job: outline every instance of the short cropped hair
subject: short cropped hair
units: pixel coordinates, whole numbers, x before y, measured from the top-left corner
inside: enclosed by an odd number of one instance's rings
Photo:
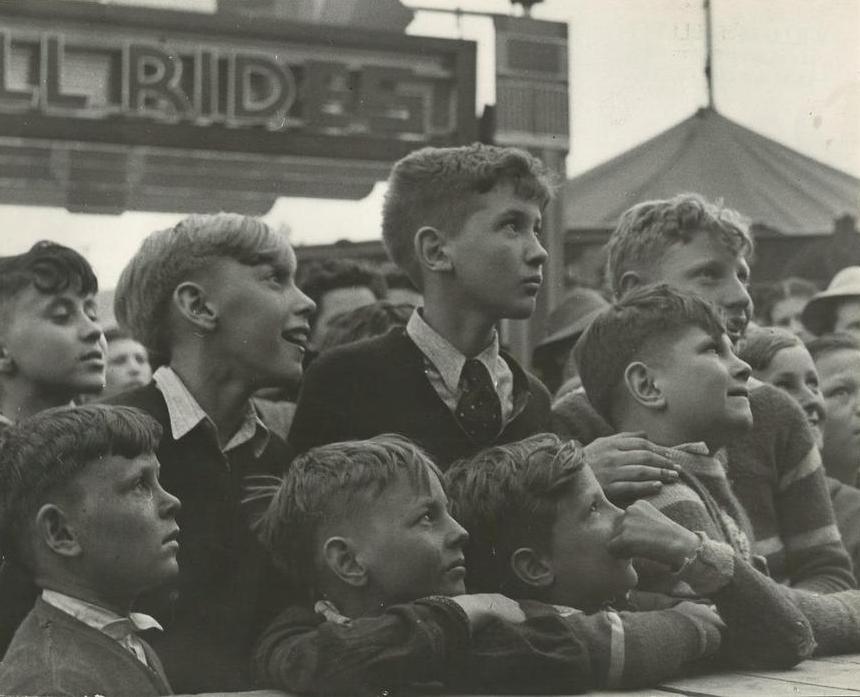
[[[844,333],[828,333],[810,340],[806,346],[815,363],[823,356],[841,350],[851,350],[860,351],[860,342],[852,335]]]
[[[783,300],[796,297],[807,299],[811,298],[820,291],[815,284],[805,279],[796,277],[790,277],[782,280],[758,285],[751,289],[757,317],[762,324],[769,326],[773,324],[772,310],[777,303]]]
[[[277,258],[288,245],[285,239],[264,222],[256,218],[237,214],[221,213],[189,216],[170,228],[155,232],[148,236],[121,274],[115,293],[115,314],[120,325],[151,352],[169,361],[173,340],[169,332],[167,318],[172,295],[177,286],[218,258],[230,258],[246,265],[257,265]]]
[[[386,334],[392,327],[405,326],[414,310],[414,306],[407,303],[391,303],[386,300],[380,300],[374,303],[341,313],[332,318],[325,336],[322,341],[320,347],[321,352],[349,343]]]
[[[81,295],[95,295],[98,291],[98,281],[90,264],[85,258],[73,249],[48,241],[40,241],[33,245],[27,252],[12,256],[0,257],[0,318],[7,303],[28,287],[32,286],[42,294],[50,295],[62,293],[71,288]]]
[[[420,266],[415,256],[414,239],[419,228],[430,226],[457,234],[475,206],[474,196],[491,191],[498,183],[511,182],[517,196],[530,201],[538,201],[542,209],[552,196],[553,184],[547,169],[541,161],[523,150],[476,143],[468,146],[444,148],[427,147],[411,153],[395,164],[390,175],[383,208],[382,235],[388,253],[395,264],[404,270],[419,290],[423,292],[423,281]]]
[[[468,592],[502,592],[515,597],[529,597],[529,590],[512,572],[510,563],[513,552],[522,547],[544,550],[552,543],[552,530],[559,512],[559,501],[569,492],[575,477],[583,468],[584,460],[581,448],[573,441],[563,441],[553,434],[545,433],[531,436],[521,441],[485,449],[472,457],[455,462],[443,476],[451,503],[452,514],[471,535],[466,546]]]
[[[577,343],[574,350],[583,386],[591,404],[608,423],[613,424],[615,404],[625,371],[630,364],[656,341],[671,341],[678,332],[691,327],[699,327],[717,341],[727,330],[717,311],[707,302],[691,294],[679,291],[665,284],[645,286],[632,292],[597,316]]]
[[[636,204],[623,213],[607,244],[607,263],[605,276],[613,295],[617,296],[621,292],[620,281],[625,272],[650,268],[657,264],[669,248],[676,243],[688,243],[695,234],[702,231],[717,235],[723,244],[734,254],[749,257],[753,250],[753,242],[746,220],[734,210],[724,207],[721,202],[711,203],[698,194],[685,193],[666,200],[655,200]]]
[[[401,476],[405,475],[416,488],[429,485],[429,471],[441,479],[441,473],[426,453],[407,438],[394,434],[383,434],[366,440],[339,442],[316,447],[297,457],[277,487],[267,508],[257,524],[257,532],[276,565],[304,592],[311,594],[318,583],[317,554],[325,526],[343,520],[374,505],[374,501]]]
[[[68,493],[75,477],[95,460],[111,455],[132,458],[155,451],[163,431],[157,421],[140,409],[124,406],[90,404],[82,406],[50,408],[22,420],[0,432],[0,549],[26,566],[32,568],[31,528],[36,512],[53,495]]]
[[[762,371],[767,369],[778,352],[784,349],[803,346],[802,340],[791,331],[776,327],[757,327],[748,329],[740,344],[738,352],[739,358],[750,365],[753,371]]]

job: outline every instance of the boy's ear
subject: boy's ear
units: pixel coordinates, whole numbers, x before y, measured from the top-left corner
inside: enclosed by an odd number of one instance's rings
[[[36,533],[41,541],[56,554],[69,558],[79,556],[82,550],[73,528],[69,523],[66,515],[60,507],[54,504],[44,504],[36,514],[35,523]]]
[[[618,290],[616,294],[618,298],[624,297],[629,292],[645,284],[646,281],[638,271],[630,270],[621,275],[618,285]]]
[[[646,364],[639,360],[628,365],[624,373],[624,385],[630,394],[641,406],[652,409],[662,409],[665,405],[665,397],[657,384],[653,373]]]
[[[205,289],[196,283],[188,281],[178,285],[173,294],[173,300],[174,304],[184,318],[199,328],[205,330],[213,330],[217,321],[217,310],[213,304],[207,296]]]
[[[533,587],[547,588],[555,582],[555,576],[550,564],[542,555],[532,548],[522,547],[513,552],[510,561],[511,570],[514,574],[523,584]]]
[[[331,537],[326,540],[323,546],[323,553],[326,565],[342,582],[354,587],[361,587],[367,585],[368,579],[367,571],[358,558],[350,540],[342,537]]]
[[[445,234],[436,228],[429,226],[425,226],[418,230],[414,238],[414,245],[416,258],[421,266],[429,270],[439,272],[452,270],[452,263],[447,251],[446,243],[447,239]]]

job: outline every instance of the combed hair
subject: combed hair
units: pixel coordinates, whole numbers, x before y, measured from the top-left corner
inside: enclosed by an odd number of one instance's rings
[[[828,333],[815,338],[806,343],[807,348],[816,363],[820,357],[839,350],[855,350],[860,351],[860,342],[852,335],[844,333]]]
[[[613,424],[614,403],[626,368],[656,341],[671,341],[678,332],[690,327],[699,327],[717,341],[727,330],[717,312],[708,302],[691,294],[679,291],[665,284],[645,286],[634,291],[599,314],[592,322],[573,349],[584,388],[591,404],[608,423]]]
[[[303,591],[311,595],[318,582],[316,556],[323,525],[346,519],[352,514],[372,506],[376,498],[405,474],[417,490],[429,486],[429,473],[434,472],[441,482],[441,473],[426,453],[407,438],[394,434],[383,434],[369,439],[334,443],[314,448],[296,458],[274,491],[270,503],[257,524],[258,535],[277,566]]]
[[[767,370],[776,354],[781,350],[798,346],[803,346],[801,339],[796,335],[788,330],[776,327],[750,327],[746,333],[739,347],[738,354],[739,358],[749,364],[752,370],[756,372]]]
[[[670,199],[649,201],[636,204],[623,213],[607,244],[607,262],[605,278],[613,295],[619,296],[621,278],[626,272],[649,268],[657,264],[671,246],[678,243],[688,243],[699,231],[717,235],[724,245],[736,255],[751,256],[753,249],[753,241],[749,231],[748,222],[737,212],[723,206],[722,202],[710,203],[699,194],[683,193]]]
[[[386,334],[391,327],[406,326],[415,306],[407,303],[391,303],[385,300],[381,300],[374,303],[341,313],[333,317],[329,325],[320,347],[321,352],[349,343]]]
[[[420,292],[424,290],[421,272],[414,250],[414,238],[419,229],[427,225],[456,235],[475,207],[475,195],[485,194],[502,182],[512,182],[515,194],[525,200],[538,201],[542,209],[552,196],[554,186],[551,176],[541,161],[523,150],[476,143],[468,146],[444,148],[428,147],[412,152],[395,164],[390,175],[383,208],[382,235],[388,253],[395,264],[405,271]]]
[[[162,428],[155,419],[135,407],[91,404],[82,406],[53,408],[45,410],[5,428],[0,435],[0,549],[27,566],[31,565],[30,530],[36,511],[53,496],[67,491],[73,479],[95,460],[111,455],[133,458],[155,451],[162,434]]]
[[[753,300],[758,320],[761,324],[769,326],[773,324],[772,310],[777,303],[783,300],[796,297],[808,299],[812,298],[819,290],[815,284],[805,279],[796,277],[790,277],[779,281],[757,284],[750,290]]]
[[[190,215],[171,228],[155,232],[148,236],[122,272],[115,293],[114,307],[119,326],[165,362],[170,358],[172,338],[169,334],[169,306],[175,288],[218,258],[229,258],[246,265],[256,265],[276,260],[288,246],[285,239],[264,222],[256,218],[232,213]]]
[[[40,241],[33,245],[27,252],[12,256],[0,257],[0,307],[30,285],[44,295],[57,294],[72,289],[80,295],[95,295],[98,291],[98,282],[94,272],[88,261],[73,249],[48,241]]]
[[[471,457],[455,462],[444,475],[453,517],[465,527],[471,537],[466,545],[467,575],[466,579],[468,592],[501,592],[516,597],[528,597],[535,592],[523,584],[511,570],[510,562],[514,551],[522,546],[543,550],[552,543],[552,529],[559,511],[559,502],[570,490],[573,481],[584,465],[582,450],[574,441],[563,441],[552,433],[534,435],[518,442],[488,448]]]

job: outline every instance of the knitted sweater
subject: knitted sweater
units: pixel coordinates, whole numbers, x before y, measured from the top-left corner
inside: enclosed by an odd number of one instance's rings
[[[321,355],[306,371],[288,440],[298,453],[315,446],[350,439],[364,439],[387,432],[398,433],[412,439],[428,451],[438,466],[444,468],[455,459],[472,455],[482,447],[471,440],[432,387],[424,372],[423,355],[402,328],[395,328],[385,335],[334,349]],[[524,408],[504,428],[495,443],[512,442],[550,429],[549,395],[545,387],[534,377],[526,374],[512,356],[500,352],[514,374],[514,400],[524,400]]]
[[[714,653],[719,645],[719,632],[690,614],[676,609],[641,613],[606,611],[588,615],[575,610],[526,601],[519,603],[528,617],[524,623],[516,625],[494,619],[472,633],[465,613],[448,598],[429,598],[389,608],[377,616],[352,619],[328,617],[298,606],[284,611],[264,633],[257,651],[254,669],[261,685],[293,692],[321,694],[382,694],[409,686],[432,683],[447,691],[569,694],[601,687],[633,687],[651,685],[679,673],[687,663]]]
[[[691,530],[703,533],[707,538],[696,560],[708,562],[689,577],[670,574],[663,568],[640,560],[636,563],[640,574],[639,589],[684,596],[707,597],[713,600],[726,624],[725,656],[734,664],[749,667],[788,667],[811,655],[814,645],[810,624],[792,602],[782,587],[752,566],[749,539],[750,525],[741,507],[730,490],[722,463],[716,458],[710,457],[704,444],[690,444],[669,450],[672,460],[681,467],[681,481],[667,485],[647,500],[667,516]]]
[[[173,694],[158,658],[146,643],[142,642],[149,666],[145,665],[116,641],[60,610],[39,599],[19,628],[0,667],[0,695],[22,694],[79,697],[83,695],[101,694],[107,697],[153,697]]]
[[[860,651],[860,590],[848,590],[825,595],[781,585],[741,561],[746,546],[743,533],[748,523],[742,514],[731,524],[726,520],[738,506],[731,503],[731,494],[722,473],[724,469],[717,459],[697,456],[674,449],[672,459],[684,468],[681,483],[666,486],[648,501],[668,516],[691,530],[704,532],[711,539],[731,544],[736,550],[736,568],[745,572],[745,586],[730,586],[716,594],[693,590],[714,599],[732,635],[732,640],[725,643],[735,660],[751,666],[760,665],[758,658],[763,651],[766,657],[773,649],[773,642],[784,639],[784,633],[794,631],[791,613],[801,612],[808,623],[815,641],[815,653],[819,655]],[[726,615],[726,595],[733,595],[736,607],[732,615]],[[767,639],[758,645],[759,636]]]
[[[732,491],[748,515],[754,535],[753,552],[766,558],[771,577],[796,587],[826,593],[855,587],[850,561],[839,536],[821,462],[804,414],[791,398],[771,385],[759,384],[750,392],[750,404],[754,420],[753,430],[728,445],[726,451],[728,477]],[[580,392],[564,396],[553,406],[553,430],[561,437],[574,438],[586,444],[597,438],[614,432],[589,404],[586,395]]]

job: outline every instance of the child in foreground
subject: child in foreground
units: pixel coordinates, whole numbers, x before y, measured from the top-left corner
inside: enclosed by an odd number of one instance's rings
[[[720,644],[709,640],[711,634],[721,627],[723,654],[746,666],[789,668],[810,654],[813,646],[809,624],[792,604],[767,586],[774,584],[754,570],[728,546],[685,529],[642,500],[623,511],[608,502],[575,441],[563,442],[551,434],[540,434],[513,444],[495,447],[455,464],[445,475],[454,512],[471,533],[466,557],[470,570],[467,587],[470,592],[500,592],[517,599],[529,599],[553,604],[587,646],[598,685],[605,687],[628,688],[652,685],[682,672],[691,663],[716,651]],[[674,580],[714,599],[725,626],[712,615],[709,607],[684,601],[668,609],[641,612],[617,611],[611,606],[631,610],[625,596],[638,581],[630,557],[645,558],[672,573]]]
[[[725,325],[711,304],[696,296],[662,285],[639,288],[595,318],[575,350],[589,400],[604,419],[619,430],[640,430],[679,466],[680,482],[667,485],[648,500],[671,519],[702,536],[730,545],[736,554],[735,568],[741,562],[752,563],[764,571],[767,565],[752,550],[753,530],[746,511],[732,491],[723,457],[727,445],[750,431],[753,419],[750,403],[750,367],[735,355]],[[860,650],[860,595],[854,590],[827,595],[785,587],[760,574],[759,604],[787,598],[801,610],[811,626],[819,654]],[[644,562],[640,567],[640,587],[684,598],[691,593],[662,569]],[[787,641],[787,647],[812,648],[794,640],[788,624],[779,631],[769,632],[766,650]],[[814,447],[795,478],[820,469],[820,456]],[[693,593],[716,599],[713,593],[695,589]],[[794,484],[793,478],[778,483],[784,489]],[[814,515],[818,512],[798,511],[795,515]]]
[[[137,595],[158,586],[177,575],[178,527],[174,519],[180,502],[158,485],[159,463],[153,453],[162,431],[155,421],[135,408],[90,405],[46,410],[7,429],[0,442],[0,547],[31,572],[42,593],[17,631],[0,666],[0,694],[76,695],[93,694],[139,697],[173,694],[158,657],[135,632],[159,627],[151,617],[130,612]]]
[[[463,546],[468,537],[464,529],[450,516],[438,469],[419,448],[399,435],[382,435],[369,440],[337,443],[313,449],[293,461],[261,522],[261,535],[277,564],[306,591],[306,604],[285,609],[261,636],[253,668],[260,686],[302,693],[327,694],[380,694],[406,687],[433,684],[446,690],[536,693],[577,693],[595,687],[586,648],[554,611],[527,620],[518,604],[498,594],[465,595]]]

